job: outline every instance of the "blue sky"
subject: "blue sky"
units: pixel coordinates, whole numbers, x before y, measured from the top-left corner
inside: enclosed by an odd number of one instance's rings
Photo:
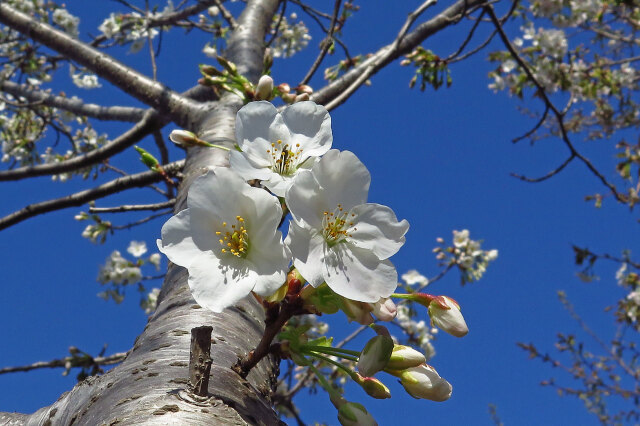
[[[528,358],[515,342],[532,342],[545,351],[552,351],[556,332],[579,333],[577,326],[557,301],[556,291],[565,289],[576,308],[606,340],[613,332],[611,317],[602,310],[624,295],[612,279],[615,269],[611,264],[599,269],[603,280],[586,284],[577,279],[571,244],[587,246],[597,252],[620,253],[640,237],[634,214],[608,200],[600,210],[583,201],[584,195],[604,191],[599,182],[580,163],[573,164],[557,177],[540,184],[526,184],[509,176],[512,171],[538,177],[562,162],[567,151],[559,140],[545,140],[532,147],[525,141],[514,145],[510,141],[535,123],[515,110],[520,101],[489,91],[486,51],[452,67],[453,87],[435,92],[407,89],[413,71],[395,63],[372,78],[373,86],[361,88],[349,102],[331,113],[335,148],[354,151],[373,174],[369,200],[391,206],[399,218],[406,218],[412,224],[404,248],[392,259],[400,273],[414,268],[431,277],[439,271],[431,251],[438,236],[450,242],[452,229],[469,229],[473,239],[483,239],[485,249],[498,248],[500,255],[480,282],[461,287],[455,271],[429,288],[432,293],[450,295],[460,303],[471,332],[461,340],[440,332],[435,343],[437,354],[430,363],[454,386],[453,397],[443,404],[409,398],[391,376],[380,376],[392,389],[391,400],[375,401],[356,388],[348,388],[347,398],[364,404],[382,425],[389,424],[482,425],[491,424],[487,404],[495,404],[504,423],[521,425],[598,424],[575,398],[559,398],[552,389],[539,386],[540,380],[564,375]],[[80,237],[84,225],[72,219],[80,209],[69,209],[26,221],[1,232],[3,284],[1,303],[0,367],[63,357],[71,344],[94,354],[108,343],[108,353],[128,350],[147,321],[134,288],[121,306],[96,298],[98,267],[113,249],[124,252],[130,240],[144,240],[152,248],[164,219],[160,219],[109,238],[104,245],[95,245]],[[62,377],[59,370],[0,375],[0,411],[32,412],[51,403],[75,383],[74,377]],[[344,30],[353,54],[367,52],[394,38],[408,9],[396,7],[383,11],[385,1],[368,1]],[[199,52],[207,37],[194,34],[186,39],[180,30],[172,30],[163,40],[159,78],[177,91],[191,87],[198,77],[196,63],[212,61]],[[93,182],[76,179],[63,185],[43,177],[2,185],[3,215],[30,203],[67,194],[87,187]],[[81,17],[80,34],[95,33],[102,17],[119,6],[113,1],[88,2],[68,0],[68,9]],[[276,62],[272,73],[277,83],[301,80],[316,52],[310,48],[291,59]],[[138,105],[105,83],[102,89],[85,92],[68,85],[65,73],[60,73],[61,89],[90,101],[117,104]],[[304,421],[338,422],[324,393],[299,399]],[[615,177],[612,145],[603,141],[577,145],[610,178]],[[464,23],[429,40],[424,46],[445,57],[464,37]],[[150,190],[136,190],[96,203],[103,206],[127,202],[159,202]],[[113,48],[109,52],[150,75],[146,54],[128,55],[125,49]],[[133,149],[115,156],[113,163],[132,173],[143,170]],[[331,331],[341,337],[354,327],[341,319],[331,322]],[[124,126],[96,123],[96,129],[113,137]],[[307,22],[313,33],[312,47],[320,40],[312,22]],[[310,83],[315,89],[322,86],[321,74]],[[153,152],[153,141],[145,140],[141,145]],[[172,159],[180,158],[181,150],[171,149]],[[125,220],[111,215],[114,223]]]

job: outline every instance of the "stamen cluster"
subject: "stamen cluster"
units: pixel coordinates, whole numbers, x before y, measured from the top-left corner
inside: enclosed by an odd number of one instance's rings
[[[222,253],[230,253],[234,256],[244,258],[247,254],[249,246],[249,240],[246,228],[245,227],[245,219],[240,216],[236,216],[237,223],[231,225],[231,230],[226,230],[227,226],[227,222],[222,222],[222,226],[226,231],[216,231],[216,235],[220,237],[219,242],[223,247],[221,250]]]
[[[296,170],[298,164],[299,164],[301,155],[303,151],[298,142],[295,146],[296,151],[293,151],[293,145],[285,144],[282,147],[282,140],[278,140],[277,143],[271,143],[271,148],[266,151],[271,157],[272,169],[274,171],[281,175],[288,176],[293,174]]]

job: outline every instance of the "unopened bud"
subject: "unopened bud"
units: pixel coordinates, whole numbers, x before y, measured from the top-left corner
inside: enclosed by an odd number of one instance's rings
[[[296,87],[296,91],[300,94],[305,93],[309,95],[313,94],[313,90],[310,86],[306,85],[300,85]]]
[[[219,70],[212,66],[210,65],[202,64],[198,67],[200,68],[200,72],[205,76],[222,76],[223,74]]]
[[[404,369],[418,366],[426,362],[425,355],[418,351],[408,346],[400,345],[395,345],[386,367],[387,369],[398,370],[404,370]]]
[[[441,378],[434,368],[426,364],[404,370],[400,376],[400,382],[408,393],[415,398],[426,399],[438,402],[444,401],[450,398],[452,391],[452,387],[445,379]]]
[[[141,162],[147,166],[150,170],[158,170],[159,166],[159,163],[157,159],[145,150],[137,146],[134,146],[135,150],[140,154],[140,158]]]
[[[282,94],[286,94],[290,92],[291,89],[290,88],[289,84],[285,83],[281,83],[281,84],[277,86],[277,90]]]
[[[350,321],[355,321],[363,325],[367,325],[371,324],[375,321],[371,315],[372,308],[370,304],[366,303],[343,298],[342,309],[345,313]]]
[[[388,363],[394,347],[393,339],[390,336],[378,335],[368,341],[361,353],[357,365],[358,370],[364,377],[371,377],[377,372],[383,370]]]
[[[184,130],[174,130],[169,134],[169,139],[176,144],[182,146],[189,146],[193,145],[197,138],[195,134],[191,132]]]
[[[296,99],[296,95],[287,93],[287,94],[280,95],[284,102],[285,102],[289,104],[294,103]]]
[[[468,332],[468,327],[460,311],[460,307],[456,301],[446,296],[438,296],[432,300],[428,307],[429,314],[431,318],[431,324],[436,326],[448,333],[458,337],[464,337]]]
[[[381,298],[378,302],[372,304],[373,314],[381,321],[387,322],[393,320],[397,314],[397,310],[396,306],[393,301],[389,298]]]
[[[375,378],[371,377],[359,377],[358,383],[368,395],[374,398],[379,399],[387,399],[391,397],[390,391],[382,382]]]
[[[223,66],[229,73],[233,75],[237,75],[237,68],[235,64],[233,62],[229,61],[223,57],[219,56],[217,56],[217,60],[219,64]]]
[[[269,75],[264,75],[260,77],[260,78],[256,87],[255,100],[270,100],[272,96],[273,92],[273,86],[274,88],[273,80]]]
[[[378,425],[374,418],[367,411],[360,403],[348,402],[341,405],[338,410],[338,420],[342,426],[376,426]]]

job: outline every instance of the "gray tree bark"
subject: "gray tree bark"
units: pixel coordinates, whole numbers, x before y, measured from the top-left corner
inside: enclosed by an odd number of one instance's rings
[[[253,299],[248,297],[235,307],[217,315],[199,307],[192,298],[187,283],[187,270],[170,264],[160,296],[157,309],[123,362],[102,376],[89,378],[77,385],[53,404],[30,415],[14,413],[0,413],[0,424],[49,425],[218,424],[247,424],[270,425],[281,423],[270,404],[270,397],[278,375],[277,363],[271,358],[265,359],[244,379],[230,369],[239,359],[257,346],[264,329],[264,309]],[[264,37],[278,4],[278,0],[256,0],[249,2],[238,20],[238,28],[230,40],[226,57],[238,65],[240,72],[257,82],[263,65]],[[233,146],[234,141],[235,116],[242,103],[235,95],[228,95],[216,102],[205,103],[200,111],[190,114],[191,128],[207,141]],[[203,325],[213,326],[211,354],[212,364],[208,391],[210,398],[204,401],[191,398],[187,391],[190,329]],[[192,181],[213,165],[227,165],[225,151],[195,148],[189,150],[175,211],[185,208],[186,194]]]

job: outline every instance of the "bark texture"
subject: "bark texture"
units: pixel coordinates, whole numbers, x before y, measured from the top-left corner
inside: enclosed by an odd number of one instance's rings
[[[55,403],[30,415],[15,413],[0,413],[0,424],[39,425],[72,425],[207,424],[212,425],[231,424],[272,425],[281,423],[270,404],[270,397],[278,375],[277,366],[272,358],[265,359],[244,379],[230,369],[238,359],[256,347],[264,330],[264,310],[251,296],[220,314],[209,312],[195,303],[187,286],[187,270],[170,264],[160,296],[157,309],[123,362],[102,376],[89,378],[61,396]],[[231,37],[226,57],[237,64],[240,71],[256,82],[262,70],[264,35],[278,5],[278,0],[255,0],[249,2],[238,20],[238,28]],[[228,95],[216,102],[203,103],[200,112],[191,116],[188,120],[204,140],[232,146],[235,136],[235,116],[242,103],[235,95]],[[191,329],[200,326],[212,326],[211,369],[207,399],[194,397],[187,389]],[[175,211],[184,209],[189,184],[212,166],[227,165],[227,153],[221,150],[196,148],[189,150]]]

